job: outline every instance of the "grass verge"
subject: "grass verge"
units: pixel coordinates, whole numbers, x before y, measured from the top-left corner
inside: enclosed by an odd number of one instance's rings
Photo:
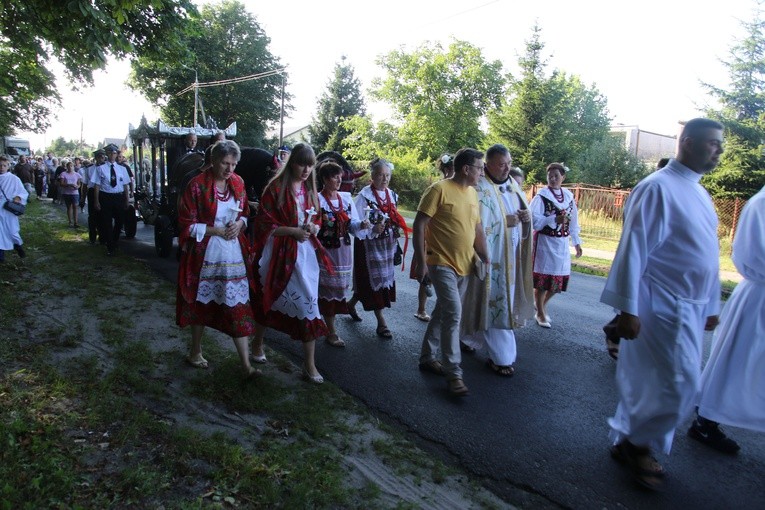
[[[433,504],[433,493],[466,507],[502,507],[507,505],[431,456],[427,465],[417,461],[427,456],[395,430],[382,430],[373,416],[333,385],[313,386],[296,381],[294,365],[277,353],[268,353],[272,362],[255,384],[241,381],[229,339],[213,333],[205,333],[205,353],[214,366],[208,372],[181,366],[186,336],[174,324],[174,287],[153,274],[142,262],[123,256],[109,258],[86,242],[86,233],[67,229],[60,209],[48,203],[32,202],[23,218],[22,229],[28,256],[23,262],[10,253],[0,270],[0,416],[0,499],[3,508],[416,508]],[[378,487],[374,468],[368,477],[353,466],[374,466],[381,478],[397,480],[406,490]]]

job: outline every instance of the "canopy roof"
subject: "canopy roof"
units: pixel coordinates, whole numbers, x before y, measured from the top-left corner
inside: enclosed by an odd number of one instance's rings
[[[176,127],[168,126],[160,120],[157,120],[156,125],[150,126],[145,117],[142,117],[139,127],[135,128],[130,123],[129,128],[129,135],[132,140],[138,140],[150,138],[158,139],[167,138],[182,138],[191,133],[201,136],[211,137],[217,133],[219,129],[204,128],[198,125],[195,127]],[[223,130],[229,139],[235,137],[237,133],[237,129],[236,122],[232,122],[228,127]]]

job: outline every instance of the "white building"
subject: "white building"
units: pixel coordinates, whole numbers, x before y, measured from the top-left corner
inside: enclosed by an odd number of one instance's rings
[[[616,125],[611,127],[610,131],[612,135],[620,137],[623,140],[625,148],[639,158],[653,165],[661,158],[666,157],[674,157],[677,146],[677,135],[665,135],[642,130],[636,125]]]

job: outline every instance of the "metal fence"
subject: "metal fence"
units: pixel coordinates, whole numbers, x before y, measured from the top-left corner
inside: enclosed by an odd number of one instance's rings
[[[579,220],[582,236],[619,242],[621,236],[623,209],[631,190],[605,188],[581,183],[574,183],[566,186],[574,195],[579,213]],[[721,251],[730,255],[730,249],[742,208],[747,201],[738,198],[733,199],[712,199],[719,218],[718,234],[721,242]],[[539,184],[534,184],[525,191],[529,200],[545,185]]]

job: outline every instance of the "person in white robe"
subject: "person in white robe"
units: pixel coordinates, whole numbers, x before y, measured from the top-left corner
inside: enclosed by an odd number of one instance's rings
[[[732,259],[738,271],[744,278],[736,287],[722,311],[720,326],[715,334],[712,351],[702,374],[701,391],[698,409],[698,416],[688,432],[689,436],[726,453],[735,453],[740,449],[737,443],[726,436],[719,428],[720,423],[765,433],[765,325],[765,209],[765,187],[747,202],[739,221],[733,245]]]
[[[620,311],[616,329],[622,338],[636,340],[622,342],[616,372],[619,401],[615,415],[609,419],[612,457],[630,467],[636,482],[651,489],[661,488],[664,470],[651,454],[652,449],[669,454],[675,429],[691,413],[696,402],[700,382],[703,330],[715,329],[719,309],[719,253],[717,233],[718,219],[708,192],[699,183],[701,176],[715,168],[722,153],[722,125],[709,119],[694,119],[685,124],[679,140],[677,157],[664,168],[643,179],[633,190],[626,206],[622,236],[600,300]]]
[[[469,276],[463,304],[461,327],[462,342],[472,349],[486,349],[488,355],[487,364],[496,374],[512,377],[517,356],[517,349],[514,329],[522,326],[533,317],[533,290],[531,272],[531,217],[524,194],[510,174],[512,158],[508,149],[499,143],[487,149],[485,175],[481,177],[475,187],[478,195],[479,211],[487,242],[491,262],[482,278],[474,273]]]
[[[25,255],[23,247],[23,241],[20,235],[20,228],[19,217],[4,208],[4,202],[9,201],[23,204],[27,204],[29,194],[19,178],[9,171],[10,167],[10,160],[5,156],[0,156],[0,262],[4,261],[5,256],[4,251],[14,249],[22,259]]]

